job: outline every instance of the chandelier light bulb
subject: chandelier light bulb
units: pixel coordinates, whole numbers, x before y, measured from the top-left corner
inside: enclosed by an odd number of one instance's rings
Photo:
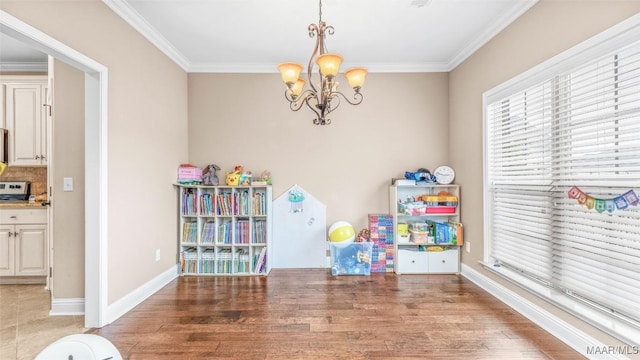
[[[302,78],[298,78],[296,82],[291,86],[289,90],[290,90],[291,94],[294,99],[298,97],[301,93],[304,87],[306,81]]]
[[[281,74],[282,80],[289,86],[293,85],[299,78],[299,76],[303,68],[303,66],[297,63],[289,62],[278,64],[278,68]]]
[[[323,76],[331,78],[337,75],[339,71],[339,67],[343,60],[342,56],[335,54],[331,53],[327,53],[319,56],[316,61],[320,69],[320,72]]]
[[[348,81],[350,86],[356,91],[359,91],[364,84],[365,78],[368,72],[365,68],[352,68],[344,72],[344,74]]]

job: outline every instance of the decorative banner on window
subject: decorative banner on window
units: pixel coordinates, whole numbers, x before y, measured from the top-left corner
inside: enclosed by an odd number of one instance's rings
[[[575,186],[573,186],[568,192],[568,197],[572,199],[576,199],[578,203],[585,206],[589,209],[594,209],[600,213],[606,211],[610,213],[617,209],[623,210],[631,206],[637,206],[640,202],[640,200],[634,190],[630,190],[618,196],[607,199],[601,199],[595,198],[585,193]]]

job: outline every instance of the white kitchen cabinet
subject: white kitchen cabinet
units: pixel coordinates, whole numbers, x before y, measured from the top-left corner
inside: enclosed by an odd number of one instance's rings
[[[0,276],[46,276],[48,269],[47,232],[49,227],[42,221],[46,219],[46,210],[8,209],[3,209],[0,218]]]
[[[8,140],[9,146],[9,165],[18,166],[36,166],[47,165],[47,144],[48,138],[47,113],[50,109],[47,105],[48,88],[46,76],[14,77],[4,76],[0,80],[4,87],[5,125],[9,132]]]

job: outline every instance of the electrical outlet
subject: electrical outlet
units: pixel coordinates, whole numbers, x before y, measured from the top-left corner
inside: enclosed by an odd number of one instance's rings
[[[156,250],[155,259],[157,261],[159,261],[161,257],[161,254],[160,249],[158,249]]]
[[[470,242],[466,242],[465,245],[466,243],[466,252],[469,253],[471,252],[471,246]]]

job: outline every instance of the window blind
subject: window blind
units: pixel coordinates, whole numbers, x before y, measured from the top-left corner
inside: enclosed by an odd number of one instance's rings
[[[583,61],[564,70],[549,74],[544,78],[498,99],[491,99],[486,108],[486,162],[488,201],[488,235],[491,242],[490,259],[520,272],[537,281],[640,327],[640,204],[630,204],[625,208],[588,207],[568,195],[572,187],[601,204],[613,204],[612,200],[632,190],[640,195],[640,40],[606,54]]]

